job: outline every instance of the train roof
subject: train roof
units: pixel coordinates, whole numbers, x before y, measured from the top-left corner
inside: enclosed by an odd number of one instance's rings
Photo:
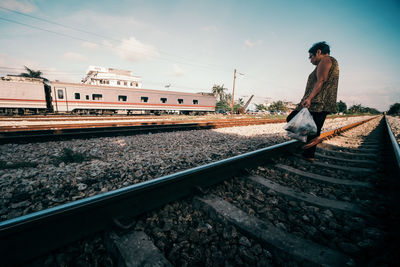
[[[113,86],[94,85],[88,84],[75,83],[63,82],[55,81],[51,81],[51,86],[73,86],[78,87],[93,88],[97,88],[112,90],[110,89],[115,90],[117,89],[123,91],[145,91],[157,93],[164,93],[182,95],[188,95],[209,96],[213,96],[212,93],[201,92],[197,93],[191,93],[175,91],[159,90],[154,89],[138,88],[115,87]]]

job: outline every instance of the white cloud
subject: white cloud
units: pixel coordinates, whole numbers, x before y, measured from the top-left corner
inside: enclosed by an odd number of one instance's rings
[[[146,60],[154,58],[158,56],[159,54],[156,48],[152,45],[143,43],[138,40],[134,37],[130,37],[129,39],[123,39],[120,44],[116,46],[112,46],[110,42],[104,40],[103,44],[109,47],[111,46],[114,51],[118,55],[123,59],[134,62],[142,60]]]
[[[169,73],[169,75],[174,76],[184,76],[185,74],[184,70],[178,65],[177,64],[173,64],[173,71]]]
[[[105,41],[102,41],[102,45],[111,49],[113,48],[113,47],[112,43],[107,40],[103,40]]]
[[[212,25],[208,26],[206,26],[202,28],[203,31],[210,32],[216,32],[214,33],[218,32],[218,30],[216,26]]]
[[[72,52],[68,52],[63,55],[63,57],[64,59],[76,61],[85,62],[87,61],[87,58],[85,56],[78,53]]]
[[[248,48],[253,48],[254,46],[261,45],[262,43],[262,41],[260,40],[256,42],[253,42],[249,40],[245,40],[245,46],[250,47]]]
[[[136,20],[135,16],[132,13],[126,16],[123,16],[120,14],[109,15],[108,13],[100,13],[96,11],[85,9],[87,10],[82,10],[70,14],[66,14],[66,16],[63,21],[79,27],[78,25],[87,25],[85,30],[109,37],[111,39],[119,39],[119,36],[129,36],[134,31],[157,32],[158,34],[159,29],[153,27],[152,25],[144,23],[144,20]]]
[[[82,47],[86,48],[95,49],[93,48],[98,48],[99,46],[98,44],[90,42],[83,42],[81,45]]]
[[[13,10],[18,11],[25,13],[30,13],[34,12],[37,8],[33,3],[33,1],[27,0],[2,0],[0,4],[0,6],[5,8]]]

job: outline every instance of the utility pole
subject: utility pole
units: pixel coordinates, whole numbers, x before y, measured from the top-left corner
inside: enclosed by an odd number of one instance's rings
[[[234,73],[233,86],[232,97],[231,112],[233,118],[234,110],[234,95],[235,85],[236,73],[236,69],[234,69]]]
[[[234,70],[234,74],[233,85],[232,98],[232,102],[231,106],[232,110],[232,115],[233,117],[234,107],[234,94],[235,86],[236,74],[237,70],[235,68]],[[244,74],[239,72],[238,74],[240,75],[244,75]]]

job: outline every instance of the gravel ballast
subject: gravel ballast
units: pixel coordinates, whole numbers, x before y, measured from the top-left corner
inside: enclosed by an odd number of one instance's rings
[[[159,177],[261,148],[289,140],[283,129],[284,123],[224,128],[209,130],[187,131],[149,134],[119,137],[112,137],[25,144],[6,144],[0,146],[0,191],[2,196],[0,202],[0,220],[2,221],[76,200]],[[368,116],[358,117],[334,118],[326,121],[323,131],[330,130],[368,118]]]

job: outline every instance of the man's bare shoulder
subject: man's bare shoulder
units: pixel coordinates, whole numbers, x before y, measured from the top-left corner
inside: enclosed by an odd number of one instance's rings
[[[332,64],[332,61],[330,56],[325,56],[327,57],[323,57],[321,60],[321,63],[328,64]]]

